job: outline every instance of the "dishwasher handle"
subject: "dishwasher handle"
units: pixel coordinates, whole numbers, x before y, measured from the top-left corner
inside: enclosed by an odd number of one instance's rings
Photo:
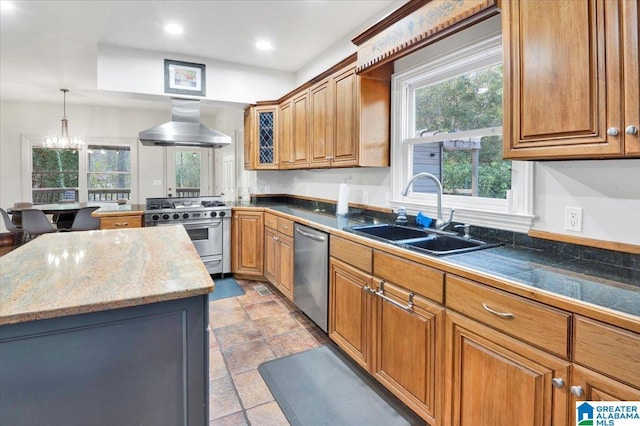
[[[319,235],[312,234],[304,231],[299,228],[296,228],[296,232],[297,232],[305,237],[309,238],[315,241],[322,242],[326,241],[326,237]]]

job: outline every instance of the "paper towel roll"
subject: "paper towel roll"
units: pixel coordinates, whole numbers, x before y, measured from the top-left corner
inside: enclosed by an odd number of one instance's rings
[[[349,185],[345,183],[341,183],[339,189],[339,193],[338,195],[336,212],[339,215],[347,215],[348,211]]]

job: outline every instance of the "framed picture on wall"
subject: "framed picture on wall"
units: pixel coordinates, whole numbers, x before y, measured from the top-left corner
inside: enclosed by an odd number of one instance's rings
[[[199,96],[206,96],[205,64],[201,64],[191,63],[173,60],[165,59],[164,64],[165,93],[176,94],[181,94]]]

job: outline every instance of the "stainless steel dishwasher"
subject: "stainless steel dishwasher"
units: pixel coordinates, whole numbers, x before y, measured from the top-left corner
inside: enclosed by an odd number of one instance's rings
[[[324,331],[328,333],[328,256],[329,238],[327,233],[295,223],[294,256],[294,303],[312,320]]]

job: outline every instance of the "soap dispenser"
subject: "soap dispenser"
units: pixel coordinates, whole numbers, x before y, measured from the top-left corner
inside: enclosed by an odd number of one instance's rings
[[[398,214],[396,220],[396,224],[406,225],[408,222],[408,220],[406,215],[406,211],[405,207],[399,207],[398,210]]]

